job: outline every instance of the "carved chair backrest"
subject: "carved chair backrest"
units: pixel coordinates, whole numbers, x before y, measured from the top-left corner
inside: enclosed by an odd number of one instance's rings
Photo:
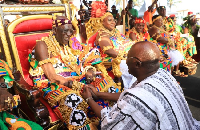
[[[14,21],[8,26],[8,35],[10,40],[13,53],[15,60],[17,70],[19,70],[22,75],[24,79],[28,84],[32,86],[33,84],[33,82],[29,74],[29,70],[30,66],[28,59],[29,54],[31,53],[35,46],[36,42],[36,40],[40,40],[42,37],[47,36],[48,36],[49,31],[52,29],[52,16],[50,15],[31,15],[29,16],[25,16]]]

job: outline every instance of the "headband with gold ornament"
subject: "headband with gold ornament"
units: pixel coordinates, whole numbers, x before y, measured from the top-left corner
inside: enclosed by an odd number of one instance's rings
[[[145,20],[138,18],[140,19],[136,18],[135,23],[135,24],[140,23],[145,23]]]
[[[70,24],[72,24],[71,20],[63,19],[58,19],[60,20],[53,19],[52,25],[54,26],[52,27],[57,27],[61,25]]]
[[[161,9],[166,9],[166,7],[164,6],[160,6],[156,9],[159,11]]]
[[[88,70],[92,69],[95,74],[96,74],[96,68],[92,66],[86,66],[84,69],[83,74],[86,74]]]
[[[152,21],[153,22],[154,22],[159,19],[163,17],[161,16],[159,16]]]
[[[113,16],[110,12],[106,12],[102,17],[101,15],[101,21],[103,21],[106,17],[110,15]]]

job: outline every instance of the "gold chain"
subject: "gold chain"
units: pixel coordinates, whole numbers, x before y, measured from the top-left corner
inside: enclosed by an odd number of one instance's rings
[[[169,33],[163,29],[160,28],[154,25],[152,26],[156,28],[162,33],[168,34],[166,35],[169,36]],[[168,37],[167,40],[168,38],[168,43],[166,43],[170,46],[174,47],[174,41]],[[156,39],[158,39],[160,36],[160,34],[158,38],[158,35]]]
[[[140,38],[136,40],[137,42],[140,41],[144,41],[144,38],[143,33],[140,32],[139,34],[134,27],[131,29],[132,32],[136,34],[136,39],[138,37]]]
[[[110,37],[108,38],[112,37],[110,36],[117,37],[117,41],[119,41],[116,43],[120,43],[118,44],[123,45],[122,41],[124,41],[123,37],[122,39],[120,32],[119,34],[116,29],[114,29],[111,31],[107,29],[103,26],[101,26],[98,32],[99,32],[99,37],[100,35],[99,41],[101,41],[101,38],[105,36]],[[106,34],[101,34],[104,33]]]
[[[49,34],[49,37],[43,37],[42,40],[43,41],[46,43],[48,49],[49,57],[50,59],[50,54],[52,54],[54,56],[58,56],[60,55],[62,60],[65,64],[67,66],[78,74],[80,74],[80,69],[77,69],[78,67],[76,63],[77,62],[77,58],[73,55],[70,49],[66,44],[64,47],[64,53],[61,47],[57,41],[55,37],[51,31]]]
[[[152,26],[156,28],[161,32],[166,33],[168,36],[168,32],[166,32],[162,27],[162,29],[154,25]]]

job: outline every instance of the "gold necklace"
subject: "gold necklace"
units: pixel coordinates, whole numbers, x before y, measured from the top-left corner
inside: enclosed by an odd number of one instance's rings
[[[101,41],[101,38],[105,36],[109,36],[109,38],[112,36],[117,38],[117,43],[121,45],[123,45],[123,43],[124,39],[122,38],[121,34],[116,31],[116,29],[114,29],[111,31],[107,29],[103,26],[101,26],[99,30],[99,37],[100,35],[99,41]],[[104,33],[106,34],[101,34]]]
[[[70,49],[66,44],[64,47],[64,52],[61,47],[62,46],[60,46],[52,32],[50,32],[49,35],[49,37],[46,37],[42,38],[42,42],[43,40],[46,44],[48,49],[49,57],[50,58],[51,53],[54,56],[60,56],[62,61],[64,62],[66,66],[67,66],[78,74],[80,74],[80,69],[77,69],[78,67],[76,63],[77,62],[77,58],[73,55]]]
[[[170,36],[168,32],[163,29],[160,28],[154,25],[152,26],[156,28],[160,30],[158,31],[162,31],[162,33],[164,33],[168,36],[164,38],[167,38],[168,40],[167,46],[168,45],[174,47],[175,45],[174,46],[174,41],[171,39],[169,37]]]
[[[116,34],[115,33],[115,29],[114,29],[111,31],[107,29],[103,26],[101,26],[99,30],[100,36],[100,38],[104,36],[109,36],[107,35],[115,36]],[[102,34],[102,33],[107,33],[103,35]]]
[[[152,26],[156,28],[162,33],[166,33],[168,36],[168,32],[164,30],[164,29],[160,27],[160,28],[154,25]]]
[[[139,41],[144,41],[144,38],[143,33],[140,32],[139,34],[136,29],[133,27],[131,30],[132,32],[136,34],[136,38],[139,37],[139,39],[136,39],[137,43]]]

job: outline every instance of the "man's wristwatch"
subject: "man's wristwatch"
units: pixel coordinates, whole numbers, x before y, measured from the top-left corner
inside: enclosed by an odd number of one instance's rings
[[[91,97],[89,97],[85,99],[85,100],[87,104],[89,100],[92,99],[93,101],[93,98]]]

